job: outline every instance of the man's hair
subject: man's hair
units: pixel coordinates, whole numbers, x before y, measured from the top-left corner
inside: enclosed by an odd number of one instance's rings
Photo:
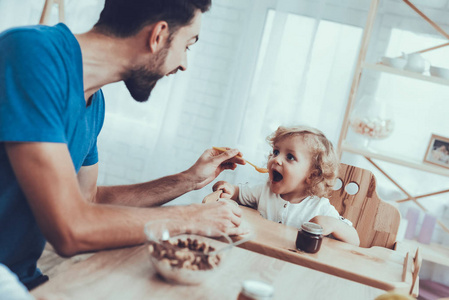
[[[311,195],[322,197],[328,195],[332,188],[338,175],[339,161],[332,144],[320,130],[306,126],[300,126],[286,127],[280,126],[274,133],[267,137],[268,143],[273,147],[278,142],[285,138],[293,136],[302,136],[305,142],[310,149],[311,157],[311,167],[310,171],[313,175],[307,192]]]
[[[105,0],[105,4],[98,21],[94,26],[95,30],[105,35],[123,38],[132,36],[139,32],[144,26],[161,21],[167,21],[171,35],[181,27],[189,25],[198,9],[203,13],[209,10],[211,4],[211,0]]]

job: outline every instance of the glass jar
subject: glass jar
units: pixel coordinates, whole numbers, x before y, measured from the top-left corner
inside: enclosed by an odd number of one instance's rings
[[[356,104],[350,118],[350,128],[356,133],[365,137],[365,147],[368,147],[370,141],[374,139],[383,139],[390,136],[394,128],[393,112],[385,100],[379,98],[371,95],[365,95]]]
[[[300,231],[298,231],[296,241],[296,246],[299,250],[310,253],[315,253],[319,251],[321,246],[323,229],[320,225],[310,222],[306,222],[302,224]]]
[[[253,280],[245,280],[242,284],[242,289],[238,296],[237,300],[269,300],[273,299],[274,291],[273,286],[267,283],[261,281]]]

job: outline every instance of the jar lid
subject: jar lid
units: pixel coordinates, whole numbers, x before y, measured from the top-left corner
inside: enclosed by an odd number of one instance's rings
[[[307,232],[313,234],[319,235],[323,233],[323,227],[315,223],[311,222],[306,222],[302,224],[301,228],[302,230]]]
[[[242,284],[242,293],[246,296],[256,299],[264,300],[267,299],[267,300],[272,298],[274,294],[274,290],[273,286],[267,283],[261,281],[253,280],[245,280]]]

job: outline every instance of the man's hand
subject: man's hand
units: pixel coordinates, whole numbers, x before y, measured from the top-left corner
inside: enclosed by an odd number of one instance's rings
[[[211,234],[209,230],[211,227],[229,235],[239,235],[248,233],[248,230],[239,227],[242,221],[242,212],[240,208],[225,201],[218,201],[213,203],[201,204],[193,204],[186,207],[186,209],[190,209],[184,215],[186,219],[185,220],[192,228],[193,233]]]
[[[220,151],[213,149],[207,149],[200,157],[191,168],[184,172],[190,178],[194,181],[195,185],[195,189],[200,189],[207,185],[213,180],[223,171],[228,169],[233,170],[236,168],[237,164],[245,164],[244,160],[241,156],[243,155],[236,149],[229,149],[228,151],[220,153]]]

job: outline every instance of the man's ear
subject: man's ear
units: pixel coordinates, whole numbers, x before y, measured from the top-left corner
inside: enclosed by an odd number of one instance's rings
[[[164,45],[168,39],[169,35],[169,30],[167,22],[163,21],[158,21],[160,22],[155,23],[152,27],[148,32],[148,46],[151,52],[154,53]]]

